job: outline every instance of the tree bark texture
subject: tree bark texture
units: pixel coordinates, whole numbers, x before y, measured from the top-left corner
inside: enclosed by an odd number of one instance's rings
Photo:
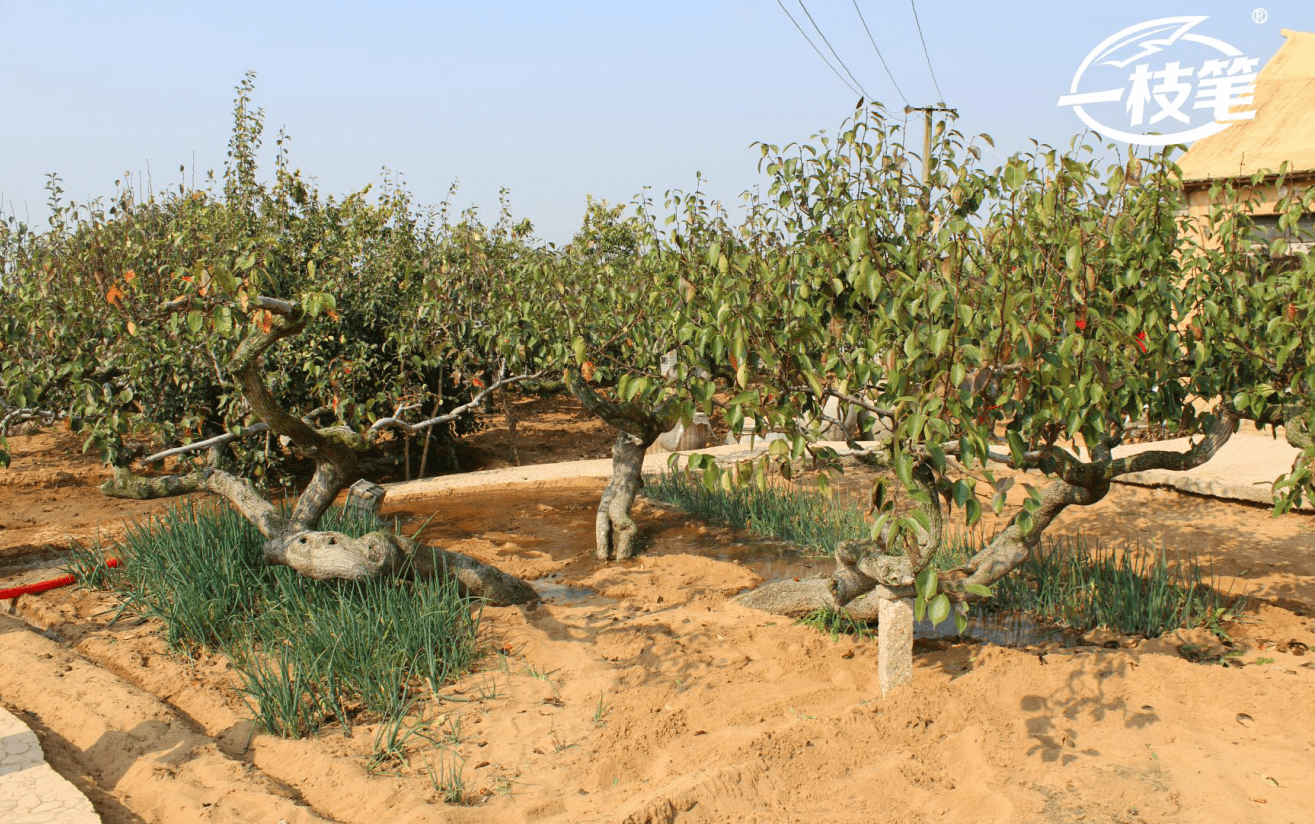
[[[638,550],[639,529],[629,514],[636,496],[643,483],[642,475],[644,455],[654,439],[641,439],[626,432],[620,432],[613,446],[613,470],[611,478],[603,493],[597,512],[595,555],[601,560],[624,560],[634,557]]]
[[[632,558],[638,551],[638,528],[629,514],[642,483],[643,456],[665,429],[663,410],[651,411],[639,408],[636,404],[610,401],[600,397],[577,370],[567,369],[563,375],[568,388],[590,413],[601,419],[619,432],[613,447],[613,470],[611,478],[603,493],[597,513],[595,555],[601,560]]]
[[[286,519],[247,482],[220,470],[205,468],[182,476],[142,477],[116,466],[113,477],[100,487],[106,496],[145,499],[170,497],[203,490],[223,497],[267,538],[262,551],[266,563],[286,565],[313,579],[364,579],[395,573],[410,556],[416,576],[452,575],[464,593],[498,607],[535,601],[538,596],[527,582],[464,554],[443,550],[382,530],[355,538],[340,532],[300,529],[292,519]]]

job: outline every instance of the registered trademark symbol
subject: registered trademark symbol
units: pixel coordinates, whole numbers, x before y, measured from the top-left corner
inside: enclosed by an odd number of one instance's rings
[[[1251,16],[1253,20],[1256,24],[1262,24],[1266,22],[1268,18],[1268,13],[1266,9],[1259,7],[1254,9]]]

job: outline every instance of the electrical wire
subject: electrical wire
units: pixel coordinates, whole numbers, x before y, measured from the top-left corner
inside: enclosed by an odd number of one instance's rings
[[[827,59],[813,42],[784,5],[781,0],[777,0],[778,4],[796,28],[827,66],[853,93],[862,97],[867,96],[847,80],[840,73]]]
[[[943,94],[939,86],[931,61],[916,9],[916,4],[915,0],[910,0],[917,29],[929,70],[942,105],[944,105],[945,99]]]
[[[900,88],[878,47],[858,4],[857,0],[853,0],[854,6],[872,45],[895,89],[906,105],[909,105],[909,101]]]
[[[861,84],[849,69],[816,23],[811,14],[802,0],[798,0],[799,4],[820,37],[840,65],[849,77],[862,93],[865,98],[871,99]]]

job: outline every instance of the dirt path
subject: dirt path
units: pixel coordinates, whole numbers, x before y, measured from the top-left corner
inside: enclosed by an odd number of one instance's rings
[[[1188,662],[1177,652],[1180,643],[1215,644],[1204,631],[1119,647],[1010,649],[943,642],[919,645],[914,687],[876,701],[875,644],[845,637],[835,641],[810,629],[730,604],[727,598],[761,579],[734,559],[763,558],[763,542],[649,504],[638,507],[649,550],[635,561],[601,566],[589,554],[598,479],[551,485],[460,490],[394,505],[392,512],[417,525],[432,515],[425,537],[539,579],[546,601],[532,607],[484,610],[489,654],[480,670],[446,692],[452,700],[426,710],[442,749],[413,736],[406,760],[367,770],[376,729],[358,726],[350,739],[335,727],[313,741],[287,741],[253,733],[234,674],[221,657],[187,661],[168,656],[151,623],[106,625],[111,605],[104,595],[63,590],[17,601],[18,618],[0,621],[0,700],[36,728],[54,766],[86,791],[106,821],[379,822],[817,822],[961,820],[1008,822],[1301,822],[1315,797],[1315,719],[1307,710],[1315,696],[1311,515],[1270,519],[1264,509],[1121,486],[1102,505],[1067,515],[1062,526],[1112,541],[1140,537],[1206,553],[1259,596],[1236,636],[1234,666]],[[468,806],[442,803],[459,775]]]

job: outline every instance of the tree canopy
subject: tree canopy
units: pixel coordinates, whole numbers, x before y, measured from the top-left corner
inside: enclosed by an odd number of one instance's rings
[[[64,416],[108,462],[124,468],[149,451],[230,436],[234,473],[277,482],[282,461],[326,450],[298,428],[381,447],[387,428],[412,434],[415,420],[450,428],[501,379],[560,378],[588,409],[617,430],[616,475],[600,509],[598,552],[624,558],[634,549],[627,512],[639,484],[638,461],[660,431],[702,413],[732,428],[784,433],[748,472],[757,484],[809,453],[825,462],[835,454],[818,442],[836,400],[884,422],[885,437],[860,449],[862,459],[891,471],[873,493],[872,541],[840,550],[832,580],[763,597],[767,606],[849,605],[878,586],[913,598],[935,615],[976,596],[1026,556],[1064,507],[1098,502],[1118,476],[1151,468],[1185,469],[1210,459],[1243,419],[1283,428],[1302,456],[1275,488],[1279,512],[1310,498],[1313,369],[1308,357],[1315,270],[1308,259],[1257,246],[1248,203],[1261,179],[1216,185],[1206,220],[1188,216],[1173,150],[1103,163],[1079,140],[1066,151],[1038,145],[992,168],[977,143],[942,123],[930,158],[912,156],[900,128],[875,103],[856,110],[835,133],[784,146],[758,144],[766,187],[735,217],[699,192],[669,192],[662,207],[645,194],[626,208],[590,201],[575,239],[560,248],[538,242],[507,206],[489,227],[474,213],[419,209],[397,177],[341,198],[323,197],[291,163],[281,134],[272,184],[259,182],[254,158],[264,130],[250,75],[238,88],[229,164],[221,180],[140,198],[126,185],[110,204],[67,205],[53,176],[50,227],[38,232],[8,216],[0,225],[5,311],[0,318],[0,403],[5,425],[27,418]],[[952,516],[974,525],[986,506],[1002,511],[1013,479],[1000,465],[1047,475],[1001,532],[961,568],[934,574],[927,569]],[[1160,423],[1195,440],[1190,450],[1114,453],[1136,428]],[[1281,228],[1311,211],[1312,193],[1299,190],[1278,201]],[[263,427],[290,440],[291,452],[240,436]],[[695,459],[709,484],[732,482],[711,460]]]

